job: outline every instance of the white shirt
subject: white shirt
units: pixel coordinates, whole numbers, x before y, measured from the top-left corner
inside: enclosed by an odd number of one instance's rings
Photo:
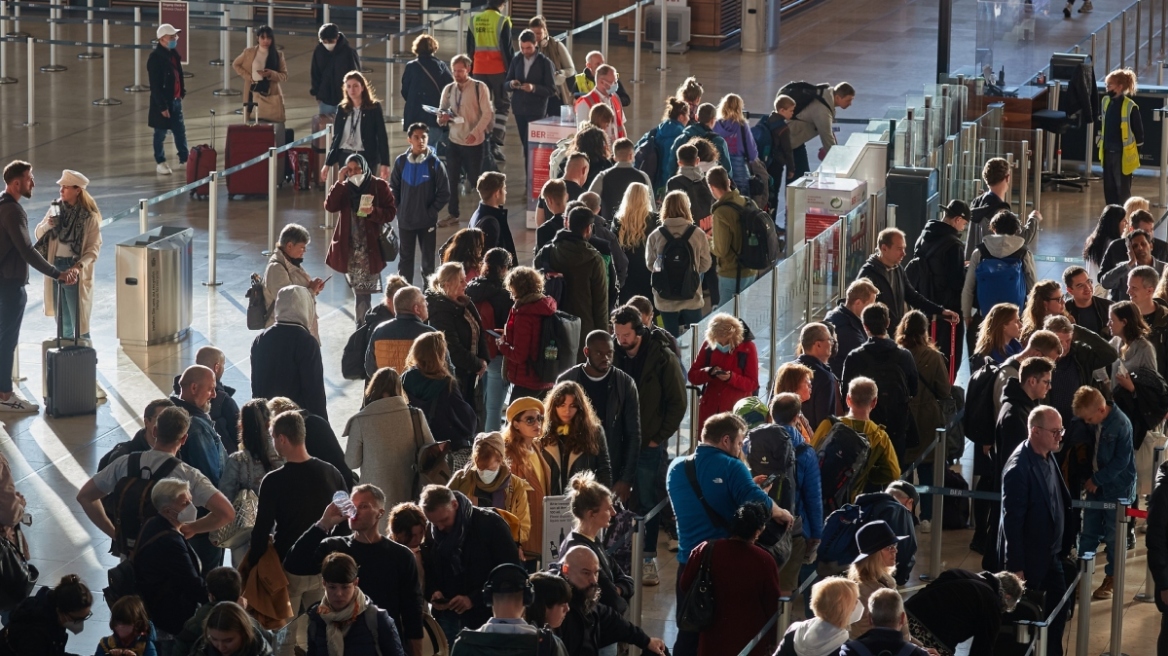
[[[167,477],[185,481],[189,484],[194,506],[203,507],[218,491],[205,475],[185,463],[180,462]],[[118,458],[93,477],[94,484],[105,495],[111,494],[121,479],[127,476],[129,454]],[[156,471],[170,455],[162,451],[150,450],[141,453],[141,467]]]

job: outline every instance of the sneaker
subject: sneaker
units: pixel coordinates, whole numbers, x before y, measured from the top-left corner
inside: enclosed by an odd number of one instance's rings
[[[156,169],[156,173],[163,175],[171,175],[172,171],[168,165],[164,162],[157,164]]]
[[[1078,11],[1078,13],[1089,13],[1093,11],[1093,6],[1091,0],[1086,0],[1082,5]]]
[[[29,413],[37,413],[40,409],[39,405],[25,398],[18,390],[14,389],[9,399],[5,400],[0,400],[0,412]]]
[[[1092,593],[1092,598],[1096,600],[1102,600],[1113,598],[1114,584],[1113,576],[1105,576],[1104,580],[1098,588]]]
[[[491,146],[491,150],[492,156],[496,161],[505,163],[506,159],[503,153],[502,148],[499,144],[494,144],[494,142]]]
[[[927,534],[931,532],[931,520],[921,520],[919,524],[919,532]]]
[[[1071,18],[1072,12],[1072,3],[1068,2],[1064,7],[1063,11],[1064,17],[1068,19]]]
[[[107,399],[107,394],[104,390],[99,384],[95,384],[95,396],[96,400],[103,400]]]
[[[461,222],[458,216],[449,215],[438,222],[437,226],[443,228],[447,227],[456,226]]]
[[[642,582],[643,586],[656,586],[660,584],[660,579],[655,559],[644,560],[642,575]]]

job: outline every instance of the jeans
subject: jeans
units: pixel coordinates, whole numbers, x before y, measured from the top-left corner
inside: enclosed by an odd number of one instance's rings
[[[78,284],[66,285],[58,281],[53,282],[53,299],[54,309],[60,311],[61,333],[63,338],[72,339],[76,337],[76,331],[79,326],[79,315]],[[54,266],[61,270],[69,269],[77,260],[73,257],[55,257]],[[57,294],[64,294],[58,303]],[[80,337],[89,338],[88,333]]]
[[[297,575],[285,572],[289,582],[288,589],[292,611],[298,615],[283,631],[283,638],[275,651],[280,656],[293,656],[296,646],[307,647],[308,618],[306,613],[309,608],[323,598],[323,585],[319,575],[307,576]]]
[[[338,111],[338,105],[331,105],[318,101],[318,114],[327,115],[335,115]]]
[[[484,155],[482,143],[473,146],[459,145],[452,142],[448,144],[446,161],[449,180],[450,191],[449,212],[451,216],[460,216],[459,204],[460,188],[459,181],[460,173],[465,172],[467,183],[473,188],[482,172]]]
[[[634,488],[640,508],[641,514],[647,513],[653,509],[659,501],[657,480],[661,467],[661,463],[667,447],[662,443],[655,447],[642,447],[638,456],[635,477]],[[650,558],[655,557],[657,548],[659,527],[659,514],[647,522],[643,558]]]
[[[1122,171],[1122,152],[1113,152],[1105,151],[1102,162],[1105,203],[1110,204],[1123,205],[1131,195],[1131,188],[1133,175],[1124,175]]]
[[[1107,559],[1105,570],[1106,576],[1114,576],[1114,563],[1116,556],[1115,514],[1113,511],[1096,509],[1084,509],[1083,514],[1082,528],[1079,540],[1079,553],[1095,552],[1100,542],[1106,545]],[[1103,500],[1089,493],[1087,499],[1096,501]],[[1119,555],[1123,557],[1126,543],[1120,547]]]
[[[416,230],[401,229],[399,225],[398,231],[400,238],[399,264],[398,271],[412,286],[413,284],[415,257],[415,245],[421,250],[421,271],[423,283],[434,272],[436,251],[436,227],[432,226],[428,228]]]
[[[9,393],[13,391],[12,373],[15,354],[27,299],[25,282],[17,280],[2,280],[0,284],[0,393]]]
[[[702,318],[702,309],[694,309],[692,310],[683,310],[676,312],[661,312],[662,319],[664,328],[671,334],[677,338],[680,334],[680,328],[681,324],[690,325],[698,323]]]
[[[463,628],[459,615],[455,611],[446,610],[444,611],[435,611],[433,615],[443,632],[449,644],[453,644],[456,638]]]
[[[434,149],[435,153],[445,158],[447,154],[449,141],[448,138],[448,129],[440,126],[430,126],[428,129],[428,145]]]
[[[154,159],[160,164],[166,161],[163,146],[167,130],[173,133],[179,164],[185,164],[189,155],[181,99],[174,99],[169,109],[169,116],[170,128],[155,128],[153,137]]]
[[[722,304],[731,303],[735,294],[736,278],[732,276],[725,277],[719,276],[718,280],[719,294],[719,299]],[[755,281],[756,276],[742,276],[737,282],[738,293],[745,291],[749,285]]]
[[[502,371],[504,358],[501,353],[489,361],[485,379],[485,431],[492,432],[500,430],[503,406],[506,395],[506,384],[503,378]]]

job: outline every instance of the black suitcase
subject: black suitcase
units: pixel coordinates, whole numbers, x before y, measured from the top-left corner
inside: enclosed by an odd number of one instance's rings
[[[97,358],[95,348],[79,345],[63,345],[60,294],[58,295],[56,318],[57,322],[57,346],[48,350],[46,354],[47,392],[45,399],[46,414],[51,417],[64,417],[96,413],[96,396],[95,391]]]

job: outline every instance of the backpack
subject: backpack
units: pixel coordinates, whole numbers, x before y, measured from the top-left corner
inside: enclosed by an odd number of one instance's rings
[[[772,151],[774,145],[771,132],[772,127],[769,123],[769,116],[765,116],[755,125],[750,128],[751,133],[755,142],[758,155],[758,159],[768,166],[772,163]]]
[[[473,407],[460,394],[456,395],[449,385],[443,385],[440,393],[428,404],[428,408],[424,413],[433,435],[441,436],[450,442],[449,449],[453,451],[470,448],[477,426],[477,416]],[[408,404],[417,407],[422,407],[421,400],[407,392]]]
[[[970,516],[970,499],[958,496],[951,496],[946,498],[943,509],[942,530],[962,530],[968,527]],[[964,490],[968,490],[969,486],[962,475],[950,469],[946,468],[944,476],[944,487]]]
[[[557,652],[557,641],[551,629],[546,627],[538,629],[536,634],[494,633],[467,629],[460,632],[456,638],[449,652],[450,656],[554,656]]]
[[[744,449],[752,476],[777,476],[769,495],[778,505],[796,517],[796,523],[793,532],[798,533],[801,520],[797,515],[798,487],[798,473],[797,460],[799,455],[811,448],[808,444],[804,443],[795,446],[789,433],[784,427],[774,424],[764,424],[749,431],[746,438],[750,446]],[[768,522],[767,527],[773,526]]]
[[[921,295],[930,300],[938,302],[936,289],[933,282],[937,279],[938,272],[932,270],[930,264],[934,256],[942,249],[955,243],[961,247],[961,242],[959,238],[953,235],[949,235],[944,238],[935,241],[931,244],[917,252],[905,267],[906,278]]]
[[[383,656],[379,641],[378,619],[377,615],[379,608],[372,604],[368,604],[362,614],[366,625],[373,639],[373,645],[377,656]],[[317,623],[309,621],[308,624],[308,644],[315,644],[319,629]]]
[[[905,446],[917,446],[907,441],[910,435],[916,435],[915,422],[907,409],[911,396],[904,371],[893,362],[877,361],[868,353],[861,351],[853,358],[860,358],[862,363],[858,370],[875,382],[878,390],[878,403],[872,411],[870,419],[875,423],[884,427],[895,444],[898,438],[905,440]]]
[[[976,268],[977,302],[979,312],[984,317],[994,305],[1001,303],[1011,303],[1021,308],[1025,306],[1027,292],[1023,271],[1023,257],[1026,252],[1025,246],[1009,256],[1001,258],[994,257],[984,244],[979,244],[977,248],[981,258]]]
[[[738,213],[741,232],[740,247],[735,253],[739,268],[743,268],[759,270],[768,269],[776,263],[779,257],[779,241],[773,217],[748,198],[745,198],[745,206],[739,206],[734,203],[717,203],[714,207],[729,205]]]
[[[854,538],[862,523],[860,508],[857,504],[846,503],[829,514],[825,522],[818,551],[819,574],[824,576],[840,572],[853,562],[860,555]]]
[[[642,136],[635,145],[634,154],[634,167],[648,175],[650,179],[656,181],[660,167],[660,155],[658,151],[656,142],[657,128],[654,127]]]
[[[134,558],[131,556],[112,568],[107,573],[107,587],[103,588],[103,596],[108,606],[112,607],[117,600],[125,596],[137,595],[141,592],[138,588],[134,566]],[[166,535],[166,531],[161,531],[141,545],[144,547]]]
[[[151,501],[151,492],[156,482],[165,478],[180,464],[179,459],[172,456],[167,458],[155,471],[141,465],[142,451],[128,455],[126,475],[117,482],[111,496],[115,499],[115,516],[109,517],[115,528],[114,544],[120,555],[133,555],[137,538],[147,520],[156,515],[157,511]]]
[[[543,274],[544,278],[544,294],[556,301],[557,306],[561,303],[564,290],[563,274],[555,271],[550,264],[550,248],[551,244],[549,243],[542,248],[535,256],[533,266]]]
[[[807,107],[817,101],[822,103],[830,110],[831,106],[823,96],[824,92],[829,88],[829,84],[814,84],[804,81],[794,81],[784,85],[777,94],[790,96],[795,102],[795,117]]]
[[[407,406],[411,419],[416,459],[411,468],[414,472],[413,491],[413,497],[418,498],[424,486],[432,484],[446,486],[451,478],[451,467],[445,455],[449,442],[436,442],[423,446],[423,433],[421,425],[423,414],[417,407]]]
[[[365,357],[373,329],[372,322],[367,321],[350,335],[343,350],[341,366],[343,377],[348,380],[364,380],[366,375],[365,368]]]
[[[696,257],[690,239],[697,229],[697,225],[690,225],[680,237],[675,237],[663,224],[656,231],[666,240],[651,273],[651,286],[661,299],[681,301],[693,299],[701,284],[701,278],[696,269]]]
[[[541,319],[539,344],[529,365],[533,373],[544,383],[554,383],[560,375],[576,364],[577,355],[580,343],[581,319],[559,310]]]
[[[707,184],[700,180],[694,180],[686,176],[679,174],[672,179],[677,179],[681,189],[689,198],[694,220],[697,223],[708,217],[715,202]]]
[[[622,572],[631,572],[632,536],[635,531],[637,514],[622,505],[617,505],[617,514],[607,530],[605,530],[603,545],[610,558],[619,566]]]
[[[248,301],[246,316],[248,330],[263,330],[266,325],[268,307],[264,295],[264,287],[262,278],[256,273],[251,273],[250,286],[245,295]]]
[[[832,422],[832,426],[817,449],[820,469],[824,511],[829,513],[852,502],[852,490],[856,478],[867,463],[871,448],[866,437],[832,415],[828,420]],[[905,406],[901,405],[899,411],[904,412]]]
[[[985,364],[970,377],[966,397],[965,411],[962,421],[965,436],[974,443],[980,445],[993,444],[996,431],[997,415],[995,408],[994,387],[1002,368],[991,358],[985,357]]]

